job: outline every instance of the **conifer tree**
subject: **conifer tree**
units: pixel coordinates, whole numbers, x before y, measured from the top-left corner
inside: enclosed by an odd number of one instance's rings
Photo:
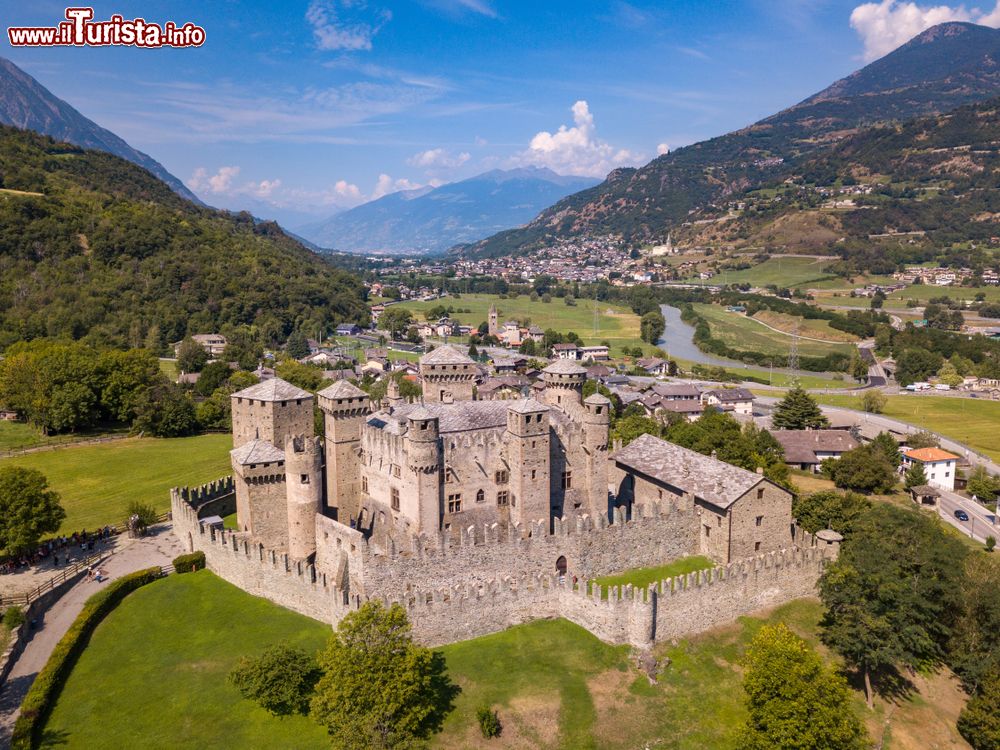
[[[907,471],[905,475],[904,487],[908,490],[915,486],[927,485],[927,477],[922,464],[915,461]]]
[[[792,430],[827,428],[829,423],[814,399],[799,386],[794,386],[776,406],[772,416],[772,423],[774,428]]]

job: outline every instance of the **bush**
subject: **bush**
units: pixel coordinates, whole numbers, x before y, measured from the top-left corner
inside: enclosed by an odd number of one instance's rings
[[[10,631],[24,623],[26,619],[23,610],[19,607],[13,604],[4,611],[2,619],[3,623]]]
[[[996,546],[997,541],[994,536],[991,535],[986,538],[985,547],[988,552],[993,552]]]
[[[314,657],[302,651],[279,644],[268,648],[262,655],[256,658],[241,657],[227,677],[245,699],[253,700],[274,716],[285,716],[297,713],[303,715],[308,714],[310,700],[320,675],[319,667]]]
[[[132,516],[137,516],[139,529],[144,532],[149,527],[155,524],[158,519],[158,514],[154,506],[150,504],[145,504],[139,501],[132,501],[128,503],[126,510],[125,521],[127,525]]]
[[[205,568],[206,564],[205,555],[203,551],[197,551],[191,553],[183,554],[173,559],[172,563],[177,573],[187,573],[197,571]]]
[[[122,577],[88,599],[80,613],[67,632],[55,647],[46,664],[38,674],[22,704],[21,713],[14,727],[11,742],[11,750],[30,750],[38,745],[45,722],[60,693],[62,687],[96,627],[128,594],[160,578],[162,574],[160,567],[151,567]]]
[[[489,739],[500,736],[502,728],[497,712],[487,705],[482,705],[477,709],[476,716],[481,732],[484,738]]]

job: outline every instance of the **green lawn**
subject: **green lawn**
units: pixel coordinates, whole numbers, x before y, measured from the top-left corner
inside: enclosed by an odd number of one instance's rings
[[[92,437],[100,437],[108,435],[115,431],[96,431],[92,433],[83,433],[52,435],[44,435],[36,428],[23,422],[0,421],[0,452],[25,449],[48,445],[64,444],[76,442]]]
[[[962,397],[913,395],[889,396],[884,415],[914,424],[964,443],[981,453],[1000,461],[1000,442],[996,439],[1000,428],[1000,402]],[[847,395],[816,394],[817,400],[825,404],[858,409],[858,399]]]
[[[0,459],[0,465],[17,465],[38,469],[48,478],[50,486],[60,493],[63,506],[68,513],[61,529],[68,532],[121,522],[128,501],[137,500],[153,504],[160,512],[169,509],[169,491],[171,487],[206,483],[231,473],[228,453],[233,440],[229,434],[210,434],[195,437],[171,439],[131,438],[102,444],[63,448]]]
[[[696,312],[708,321],[713,337],[720,339],[733,349],[762,352],[768,354],[787,355],[792,341],[791,335],[772,330],[757,322],[740,314],[726,311],[722,306],[697,303],[692,305]],[[848,353],[854,348],[854,344],[846,343],[822,342],[800,338],[798,346],[800,356],[822,356],[835,352],[843,352]],[[803,335],[809,334],[803,330]]]
[[[672,577],[715,567],[716,563],[704,556],[691,556],[660,566],[633,569],[620,574],[593,579],[594,582],[604,587],[602,594],[607,599],[607,592],[610,587],[631,584],[637,588],[646,588],[651,584]]]
[[[736,735],[744,716],[740,660],[751,638],[764,623],[783,622],[815,646],[821,609],[818,602],[800,599],[760,617],[743,617],[733,625],[655,648],[664,666],[656,686],[632,666],[628,648],[606,645],[581,628],[563,620],[544,620],[442,648],[451,678],[461,689],[455,708],[430,746],[454,749],[486,746],[474,721],[477,707],[486,703],[498,711],[503,727],[502,737],[487,744],[496,748],[664,748],[670,750],[736,750]],[[238,590],[206,571],[161,580],[134,593],[100,625],[72,672],[46,728],[48,745],[68,748],[116,747],[171,748],[328,748],[323,731],[303,717],[276,719],[238,695],[224,679],[239,656],[254,655],[276,641],[315,651],[323,646],[330,628]],[[884,750],[915,750],[922,747],[961,747],[953,726],[963,698],[954,683],[936,681],[928,693],[900,699],[890,707],[879,699],[875,712],[864,714],[872,730],[892,729]],[[905,733],[928,741],[926,745],[902,742]],[[854,703],[862,714],[863,698],[855,691]]]
[[[402,305],[413,311],[417,319],[424,320],[424,311],[438,305],[471,310],[471,313],[453,313],[452,319],[475,327],[487,320],[490,305],[496,303],[501,324],[508,319],[530,319],[531,324],[565,333],[571,331],[577,333],[587,345],[596,345],[606,340],[612,347],[612,355],[618,355],[622,346],[641,346],[648,350],[653,348],[640,340],[640,319],[630,309],[605,302],[596,302],[597,314],[595,318],[593,300],[579,299],[576,306],[567,306],[562,299],[554,298],[550,303],[532,302],[528,296],[522,295],[514,299],[501,299],[495,295],[464,295],[456,299],[451,297],[427,302],[407,302]]]
[[[837,258],[824,258],[786,257],[777,255],[748,269],[736,271],[721,271],[705,283],[716,285],[747,283],[760,287],[774,285],[780,288],[790,288],[818,280],[830,275],[825,269]]]

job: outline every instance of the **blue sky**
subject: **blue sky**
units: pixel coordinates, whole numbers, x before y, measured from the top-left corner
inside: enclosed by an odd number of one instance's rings
[[[198,49],[76,48],[11,48],[5,37],[3,53],[83,113],[157,159],[213,206],[248,209],[294,226],[396,189],[461,179],[494,167],[547,166],[559,172],[602,176],[614,166],[645,163],[666,147],[674,148],[738,128],[803,99],[931,25],[951,18],[1000,25],[1000,7],[990,0],[953,7],[887,0],[864,4],[851,0],[758,0],[702,2],[510,2],[502,0],[318,0],[298,2],[119,2],[94,4],[98,21],[114,13],[156,21],[194,22],[206,29],[207,42]],[[52,25],[63,19],[65,4],[3,0],[5,25]]]

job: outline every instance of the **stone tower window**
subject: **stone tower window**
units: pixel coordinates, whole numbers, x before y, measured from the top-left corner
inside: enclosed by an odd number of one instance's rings
[[[542,415],[543,414],[539,413],[535,415],[535,419],[536,423],[540,423],[542,420]]]
[[[482,503],[485,499],[485,494],[483,489],[478,489],[476,496],[476,503]]]
[[[497,493],[497,503],[498,507],[505,507],[509,505],[509,495],[508,491],[504,490]]]
[[[506,470],[499,470],[495,472],[495,480],[497,484],[507,484],[509,480],[509,472]]]
[[[369,490],[368,489],[368,476],[362,476],[361,484],[362,492],[367,494]]]
[[[400,508],[400,497],[398,488],[392,487],[390,491],[391,507],[394,510],[398,511]]]
[[[755,552],[759,552],[761,547],[761,542],[755,542],[755,548],[754,546]]]
[[[761,515],[756,517],[755,521],[755,525],[758,527],[762,526],[764,517],[765,516]]]
[[[447,504],[448,512],[451,513],[456,513],[462,511],[462,505],[461,494],[452,494],[448,496]]]
[[[705,527],[704,525],[705,536],[706,538],[710,537],[711,533],[711,527],[706,525]]]
[[[563,471],[562,474],[562,487],[565,491],[572,488],[572,471]]]
[[[309,484],[310,482],[309,475],[307,474],[301,474],[300,476],[300,480],[301,484]]]
[[[757,499],[762,499],[764,496],[764,488],[759,488],[757,491]]]

